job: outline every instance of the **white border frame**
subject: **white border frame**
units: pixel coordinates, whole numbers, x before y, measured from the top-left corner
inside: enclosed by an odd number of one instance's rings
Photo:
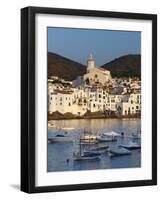
[[[36,87],[36,120],[35,149],[35,166],[36,170],[35,177],[36,175],[35,186],[50,186],[74,184],[88,183],[111,182],[124,181],[145,180],[152,179],[152,92],[151,94],[152,88],[152,21],[148,20],[118,19],[114,18],[86,17],[70,16],[43,14],[36,14],[35,29],[36,40],[35,49],[36,83],[35,81]],[[63,27],[78,28],[97,29],[118,30],[137,31],[141,31],[141,61],[142,99],[142,121],[141,125],[142,133],[142,149],[141,168],[94,170],[82,171],[60,172],[53,172],[47,173],[47,122],[47,57],[47,27]]]

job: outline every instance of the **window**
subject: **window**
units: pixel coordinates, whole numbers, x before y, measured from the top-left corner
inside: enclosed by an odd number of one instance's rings
[[[101,94],[99,94],[99,98],[101,98]]]
[[[71,103],[69,103],[69,106],[71,106]]]

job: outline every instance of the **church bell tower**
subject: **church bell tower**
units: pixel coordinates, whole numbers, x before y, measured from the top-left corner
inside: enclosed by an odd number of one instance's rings
[[[88,60],[87,61],[87,73],[90,72],[91,69],[94,69],[95,65],[94,60],[92,56],[92,54],[90,54],[90,56]]]

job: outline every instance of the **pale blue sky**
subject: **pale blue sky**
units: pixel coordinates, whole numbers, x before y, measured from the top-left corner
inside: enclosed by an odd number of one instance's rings
[[[141,32],[137,32],[115,31],[106,30],[84,29],[61,28],[48,28],[48,52],[53,52],[59,54],[63,56],[79,62],[86,65],[86,62],[90,54],[92,54],[95,60],[96,65],[100,66],[110,61],[123,55],[130,54],[141,54]]]

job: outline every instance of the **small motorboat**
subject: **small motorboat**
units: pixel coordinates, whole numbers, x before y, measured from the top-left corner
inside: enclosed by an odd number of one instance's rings
[[[128,144],[124,145],[120,145],[120,146],[125,148],[131,150],[141,149],[141,145],[138,144],[138,143],[130,141]]]
[[[48,139],[49,144],[50,143],[61,142],[73,142],[72,138],[70,138],[70,137],[59,134],[58,133],[55,137],[49,138]]]
[[[130,155],[132,152],[122,147],[115,147],[117,148],[110,149],[109,152],[110,157],[117,156]]]

